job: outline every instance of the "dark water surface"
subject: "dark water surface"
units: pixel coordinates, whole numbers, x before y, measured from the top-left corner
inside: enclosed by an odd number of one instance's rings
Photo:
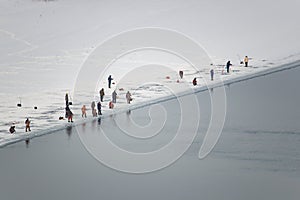
[[[197,137],[192,145],[181,158],[169,167],[152,173],[136,175],[119,172],[103,165],[91,156],[82,144],[74,127],[45,136],[32,139],[27,145],[23,142],[14,144],[0,149],[0,199],[19,200],[47,200],[62,199],[66,200],[93,199],[204,199],[226,199],[230,200],[261,199],[279,200],[286,199],[300,199],[300,90],[299,86],[300,67],[293,69],[226,86],[227,102],[227,113],[225,125],[220,139],[213,151],[203,160],[198,160],[198,154],[210,117],[210,100],[209,93],[205,92],[197,94],[201,109],[201,121]],[[161,103],[169,114],[161,135],[152,138],[150,142],[142,141],[135,145],[133,138],[122,135],[120,131],[116,129],[112,118],[102,119],[100,124],[97,120],[77,128],[81,131],[91,135],[95,134],[100,127],[107,131],[110,138],[123,148],[134,151],[150,151],[162,146],[172,137],[172,132],[178,128],[178,118],[180,114],[177,106],[177,100]],[[146,108],[132,111],[130,115],[139,125],[146,125],[149,121]],[[125,125],[128,114],[121,114],[120,118],[124,117]],[[216,95],[219,90],[215,89],[211,95]]]

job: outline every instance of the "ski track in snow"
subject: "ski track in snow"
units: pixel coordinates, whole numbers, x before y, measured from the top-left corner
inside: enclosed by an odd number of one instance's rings
[[[0,29],[0,33],[1,32],[9,36],[11,39],[24,44],[29,47],[23,50],[12,53],[9,53],[8,56],[10,56],[26,53],[38,48],[38,46],[33,44],[26,40],[22,39],[18,37],[13,33],[6,30]]]

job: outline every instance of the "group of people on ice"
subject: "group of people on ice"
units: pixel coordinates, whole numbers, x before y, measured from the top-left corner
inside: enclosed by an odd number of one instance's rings
[[[102,115],[102,106],[101,102],[104,102],[104,98],[105,94],[104,89],[103,87],[99,92],[100,97],[100,101],[98,102],[97,103],[97,110],[95,101],[94,100],[91,104],[92,116],[97,118],[97,115]],[[68,119],[68,122],[73,122],[73,113],[70,108],[70,106],[73,103],[69,101],[69,97],[67,92],[65,98],[66,107],[65,108],[66,113],[65,114],[65,118]],[[117,102],[117,94],[116,90],[114,90],[111,95],[111,101],[109,101],[108,105],[109,109],[113,109],[114,107]],[[30,131],[31,131],[30,126],[31,121],[30,121],[28,117],[25,121],[25,132]],[[128,91],[125,96],[126,97],[126,101],[129,105],[133,99],[130,92]],[[87,111],[86,105],[83,105],[81,109],[82,113],[82,117],[85,118],[87,117],[86,111]],[[244,60],[240,62],[240,64],[244,64],[245,67],[248,67],[249,58],[247,57],[249,56],[245,56]],[[225,68],[228,75],[230,72],[230,68],[232,65],[230,61],[229,60],[226,64]],[[11,133],[15,133],[16,131],[16,127],[14,122],[9,129],[10,134]],[[110,90],[112,82],[113,78],[110,74],[107,80],[108,80],[108,87]],[[212,82],[214,79],[214,75],[215,73],[213,68],[211,68],[210,71],[210,78]],[[197,79],[196,77],[192,80],[192,83],[195,87],[197,84]],[[179,76],[182,80],[183,76],[183,72],[181,69],[179,72]],[[63,120],[63,117],[58,118]]]
[[[102,102],[104,102],[104,98],[105,94],[104,88],[101,88],[99,92],[100,99],[97,103],[94,101],[91,102],[91,112],[93,117],[97,117],[98,115],[102,115]],[[67,93],[65,97],[66,105],[66,109],[65,107],[66,113],[65,117],[68,119],[68,122],[73,122],[73,114],[69,106],[70,104],[68,95]],[[116,90],[114,90],[111,95],[111,101],[109,101],[108,105],[109,109],[113,109],[115,105],[117,102],[117,94]],[[129,105],[133,99],[131,94],[128,90],[125,96],[127,104],[128,103]],[[81,106],[82,118],[86,118],[87,116],[87,109],[86,105]],[[108,88],[111,88],[112,81],[113,79],[111,75],[109,75],[108,80]],[[97,110],[96,108],[97,106]]]
[[[226,66],[226,73],[229,74],[230,72],[230,67],[232,66],[231,61],[227,61],[225,68]],[[244,61],[241,61],[240,64],[244,64],[245,67],[249,67],[248,66],[249,59],[248,56],[245,56]],[[214,75],[215,73],[213,68],[211,68],[210,71],[210,76],[212,82],[214,79]],[[195,87],[197,84],[197,79],[196,77],[192,80],[192,83]],[[182,80],[183,75],[183,71],[179,71],[179,75]],[[224,73],[222,70],[222,74]]]

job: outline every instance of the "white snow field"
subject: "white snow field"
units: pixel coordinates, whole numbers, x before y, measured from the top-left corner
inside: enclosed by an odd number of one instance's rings
[[[186,88],[186,83],[194,91],[207,90],[208,87],[217,87],[225,83],[230,83],[294,67],[300,59],[298,37],[300,33],[298,9],[300,5],[299,1],[230,1],[99,1],[73,1],[69,0],[61,1],[38,1],[0,0],[0,7],[0,120],[0,147],[27,138],[43,135],[68,126],[66,120],[58,120],[59,116],[64,116],[64,96],[67,91],[73,102],[71,108],[74,113],[74,125],[79,124],[92,119],[90,105],[91,101],[99,101],[98,90],[103,87],[106,93],[103,105],[103,118],[113,113],[122,112],[155,103],[159,101],[174,98],[172,94],[183,95],[190,93]],[[205,49],[210,57],[212,66],[208,65],[201,66],[201,70],[197,70],[175,56],[166,53],[149,50],[133,53],[118,60],[100,79],[93,93],[83,91],[75,99],[74,92],[74,87],[78,73],[88,56],[104,41],[108,38],[121,32],[144,27],[153,27],[177,31],[193,39]],[[154,63],[169,67],[169,71],[163,71],[154,67],[152,83],[144,84],[143,80],[130,76],[126,77],[134,67],[149,65]],[[114,110],[107,109],[113,89],[117,91],[118,95]],[[25,133],[24,121],[28,116],[31,120],[32,133]],[[84,103],[87,107],[88,119],[82,119],[80,108]],[[133,99],[132,104],[126,105],[125,96],[126,91],[131,91]],[[227,60],[231,60],[233,65],[229,74],[223,73]],[[112,73],[114,80],[111,90],[107,88],[107,75]],[[239,63],[247,54],[250,59],[248,69]],[[10,134],[8,130],[12,123],[16,123],[16,134]],[[215,80],[210,82],[209,71],[212,67],[215,71]],[[194,87],[190,81],[196,76],[199,84]],[[184,80],[179,79],[178,70],[184,70]],[[21,101],[22,107],[15,106]],[[172,92],[168,88],[175,88]]]

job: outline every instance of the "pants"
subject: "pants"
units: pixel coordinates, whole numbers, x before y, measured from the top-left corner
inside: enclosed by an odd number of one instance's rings
[[[26,131],[31,131],[30,128],[30,126],[26,125],[26,127],[25,131],[28,132]]]

